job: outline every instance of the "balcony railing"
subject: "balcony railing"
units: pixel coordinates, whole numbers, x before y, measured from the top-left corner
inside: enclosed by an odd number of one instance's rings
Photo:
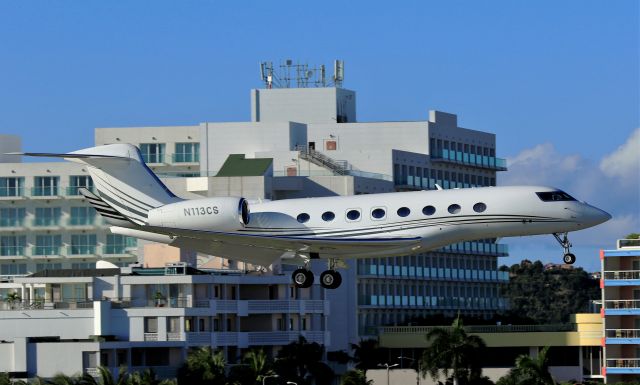
[[[640,358],[607,358],[606,363],[606,368],[640,368]]]
[[[61,255],[62,251],[62,246],[35,246],[32,250],[32,255],[35,256]]]
[[[442,160],[472,166],[495,169],[496,170],[507,170],[507,164],[505,159],[495,157],[473,154],[457,151],[443,149],[439,151],[436,150],[429,155],[435,160]]]
[[[74,255],[95,255],[97,246],[95,245],[69,245],[71,246],[67,246],[67,255],[71,256]]]
[[[0,310],[19,310],[23,311],[28,310],[42,310],[65,309],[93,309],[93,301],[86,299],[66,299],[52,302],[41,299],[36,299],[34,300],[4,301],[0,301]]]
[[[172,163],[195,163],[199,162],[199,153],[174,153],[171,157],[172,159]]]
[[[466,332],[471,333],[521,333],[552,332],[577,331],[577,324],[550,324],[548,325],[488,325],[466,326],[464,328]],[[380,334],[386,333],[399,334],[416,334],[425,335],[434,329],[439,329],[452,330],[452,327],[448,326],[441,327],[437,326],[387,326],[383,327],[378,327]]]
[[[24,188],[22,187],[0,187],[0,197],[23,197],[24,195]]]
[[[640,309],[640,300],[605,300],[605,309]]]
[[[633,338],[635,339],[640,338],[640,329],[606,329],[605,334],[607,338]]]
[[[25,255],[26,247],[24,246],[3,246],[1,247],[0,248],[0,256],[23,256]]]
[[[629,270],[625,271],[604,271],[604,279],[609,280],[640,280],[640,270]]]
[[[66,195],[69,196],[82,196],[82,195],[79,190],[82,189],[86,189],[90,191],[95,193],[95,187],[91,186],[69,186],[65,188]]]
[[[56,186],[52,186],[50,187],[32,187],[31,190],[31,196],[34,197],[55,197],[59,195],[59,188]]]
[[[144,333],[144,341],[158,341],[158,333]]]

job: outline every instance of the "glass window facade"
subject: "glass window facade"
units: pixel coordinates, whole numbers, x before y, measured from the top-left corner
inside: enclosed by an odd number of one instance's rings
[[[96,216],[96,210],[91,207],[82,206],[84,207],[70,207],[70,214],[69,225],[75,226],[86,225],[94,225]]]
[[[9,275],[23,275],[27,274],[27,265],[23,263],[14,263],[10,264],[4,264],[0,265],[0,275],[6,276]]]
[[[41,256],[48,255],[60,255],[61,251],[62,243],[62,239],[61,235],[48,235],[36,235],[36,242],[33,253],[35,255]]]
[[[140,145],[140,149],[143,159],[145,163],[164,163],[165,149],[165,143],[144,143]]]
[[[34,179],[34,186],[32,190],[32,196],[58,196],[59,177],[55,176],[35,176]]]
[[[23,192],[24,184],[24,177],[0,177],[0,197],[15,197],[24,195],[24,190]]]
[[[137,245],[137,238],[129,237],[117,234],[107,234],[106,240],[106,244],[104,250],[104,254],[124,254],[127,248],[136,247]]]
[[[20,227],[24,225],[26,214],[26,208],[0,208],[0,227]]]
[[[92,191],[93,189],[93,182],[90,176],[83,175],[81,176],[69,176],[69,186],[67,189],[67,195],[74,196],[81,195],[79,191],[82,188]]]
[[[37,207],[35,210],[35,217],[34,226],[56,226],[60,225],[61,211],[61,207]]]
[[[24,255],[26,244],[26,236],[9,235],[7,236],[0,236],[0,256],[20,256]]]
[[[173,157],[173,162],[176,163],[199,162],[200,147],[200,143],[175,143],[175,151]]]
[[[69,248],[69,254],[73,255],[94,254],[96,253],[97,237],[95,234],[71,234],[71,244]]]

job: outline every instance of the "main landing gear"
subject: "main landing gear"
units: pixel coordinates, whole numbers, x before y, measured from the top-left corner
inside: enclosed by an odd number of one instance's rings
[[[335,270],[335,260],[331,257],[328,261],[328,269],[320,274],[320,283],[323,288],[328,289],[335,289],[339,287],[342,281],[341,274]],[[313,272],[310,270],[307,262],[303,268],[296,269],[292,274],[292,279],[295,286],[299,288],[308,288],[313,284],[314,280]]]
[[[575,255],[570,252],[570,248],[572,245],[568,238],[568,233],[565,232],[561,235],[557,233],[553,233],[553,235],[563,248],[564,249],[563,262],[566,264],[571,264],[575,263],[576,259]]]

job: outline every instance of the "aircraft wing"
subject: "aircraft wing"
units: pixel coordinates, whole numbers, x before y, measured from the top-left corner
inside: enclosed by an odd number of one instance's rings
[[[292,237],[276,235],[259,235],[197,230],[192,230],[162,227],[143,226],[141,230],[168,235],[177,238],[170,244],[179,247],[191,248],[201,252],[262,265],[269,265],[283,255],[292,253],[309,255],[311,253],[317,253],[322,257],[332,257],[341,258],[370,254],[375,254],[397,249],[405,249],[419,246],[421,237],[364,238]]]

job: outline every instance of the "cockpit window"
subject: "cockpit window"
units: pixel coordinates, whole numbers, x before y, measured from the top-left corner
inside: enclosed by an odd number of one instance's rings
[[[543,192],[536,192],[536,193],[541,200],[545,202],[556,201],[573,201],[577,200],[568,194],[562,191],[558,190],[559,191]]]

